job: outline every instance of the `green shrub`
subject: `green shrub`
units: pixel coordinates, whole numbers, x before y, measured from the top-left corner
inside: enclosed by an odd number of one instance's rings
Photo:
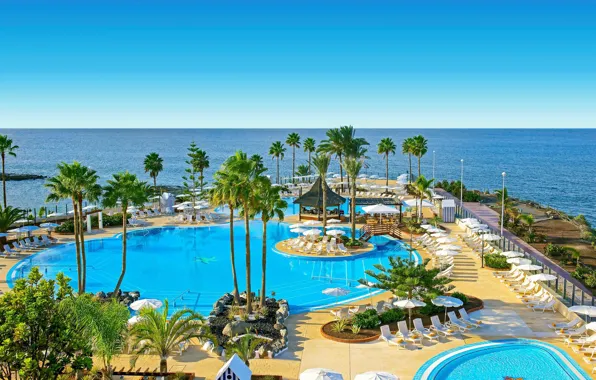
[[[572,277],[573,277],[581,281],[583,281],[585,277],[591,273],[592,271],[591,269],[585,266],[579,266],[572,272],[571,273]]]
[[[465,304],[468,303],[469,300],[467,296],[464,294],[460,292],[455,292],[450,295],[453,297],[459,299]]]
[[[358,335],[361,329],[360,327],[356,325],[352,325],[351,328],[352,333],[356,335]]]
[[[549,243],[545,248],[545,254],[550,257],[559,256],[564,255],[565,251],[564,247],[555,244]]]
[[[510,264],[508,263],[507,262],[507,257],[497,254],[485,254],[484,257],[484,262],[487,267],[497,269],[506,269],[510,268]]]
[[[403,310],[396,308],[385,311],[381,314],[380,315],[380,320],[382,324],[387,324],[397,322],[405,319],[405,314]]]
[[[72,220],[67,220],[62,223],[62,224],[55,228],[55,231],[59,233],[74,233],[74,221]]]
[[[361,313],[355,314],[352,321],[352,324],[365,329],[374,329],[378,327],[380,323],[380,319],[376,311],[372,309],[371,310],[367,310]]]
[[[332,326],[332,331],[337,333],[341,333],[347,326],[348,325],[347,320],[348,319],[342,318],[333,323]]]
[[[426,316],[432,315],[436,315],[444,312],[444,308],[442,306],[438,306],[431,303],[433,302],[428,301],[425,306],[424,306],[419,309],[419,313]]]
[[[592,270],[591,272],[584,277],[584,281],[587,286],[593,288],[595,288],[596,286],[596,271]]]

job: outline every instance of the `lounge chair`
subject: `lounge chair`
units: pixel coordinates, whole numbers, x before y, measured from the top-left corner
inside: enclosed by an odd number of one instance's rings
[[[388,325],[384,325],[380,327],[381,332],[380,339],[384,341],[389,345],[394,345],[400,347],[405,347],[406,343],[403,339],[399,338],[392,334],[391,333]]]
[[[349,308],[349,312],[350,316],[353,316],[355,314],[363,312],[367,310],[367,306],[365,305],[360,305],[353,307]]]
[[[458,311],[460,315],[460,320],[464,321],[466,323],[475,327],[479,327],[482,323],[480,320],[474,319],[469,316],[464,308],[460,308]]]
[[[310,242],[305,245],[307,246],[304,246],[301,250],[301,251],[307,253],[305,252],[309,252],[311,251],[313,247],[313,243],[311,242]]]
[[[472,329],[476,327],[474,324],[471,324],[457,318],[456,313],[452,311],[447,313],[449,320],[449,322],[450,326],[454,326],[458,328],[459,330],[464,332]]]
[[[532,311],[535,311],[540,310],[543,312],[547,310],[549,310],[553,312],[554,313],[556,313],[555,307],[556,301],[554,298],[544,304],[539,304],[532,306]]]
[[[42,241],[43,241],[48,245],[55,244],[55,241],[53,241],[46,235],[42,235],[41,237]]]
[[[589,345],[596,343],[596,334],[593,334],[593,335],[576,338],[566,338],[564,342],[567,346],[576,345],[582,346]]]
[[[583,322],[582,318],[577,317],[572,320],[567,322],[555,323],[553,323],[550,327],[555,330],[568,330]]]
[[[407,326],[406,321],[399,321],[398,324],[398,332],[401,337],[406,341],[410,341],[414,344],[418,343],[422,346],[422,336],[423,335],[419,334],[410,333]]]
[[[3,246],[4,250],[4,257],[8,257],[11,255],[17,255],[18,253],[18,252],[10,248],[8,244],[6,244]]]
[[[585,324],[584,324],[575,329],[569,329],[561,333],[557,335],[567,336],[566,340],[567,339],[570,339],[574,337],[578,337],[582,336],[587,335],[587,328]]]
[[[348,318],[349,316],[349,308],[347,307],[343,307],[337,310],[330,310],[330,313],[337,319]]]
[[[533,297],[525,299],[521,299],[523,300],[521,301],[529,307],[531,307],[537,304],[542,304],[547,302],[551,299],[552,295],[546,291],[542,291],[540,296]]]
[[[34,244],[28,239],[24,239],[22,240],[21,241],[21,245],[23,245],[26,249],[33,250],[37,250],[38,248],[39,247]]]
[[[318,255],[322,253],[323,249],[323,244],[321,243],[319,243],[315,245],[312,252]]]
[[[421,335],[431,341],[435,339],[438,343],[439,341],[439,334],[436,332],[424,327],[420,318],[417,318],[413,320],[414,327],[414,331],[418,332]]]
[[[439,334],[443,334],[443,336],[449,336],[454,335],[458,332],[457,331],[453,329],[445,327],[440,321],[437,315],[433,316],[431,316],[431,325],[430,329],[435,331]]]
[[[49,244],[45,242],[42,238],[38,236],[34,236],[32,239],[35,244],[36,242],[39,246],[43,247],[47,247]]]
[[[340,253],[347,254],[348,252],[348,251],[345,247],[343,243],[341,243],[337,245],[338,250]]]

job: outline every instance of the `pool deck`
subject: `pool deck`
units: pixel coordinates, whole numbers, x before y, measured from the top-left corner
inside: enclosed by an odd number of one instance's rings
[[[561,338],[557,338],[549,327],[550,323],[565,321],[560,314],[533,312],[520,302],[505,286],[492,276],[490,269],[481,269],[479,260],[471,250],[464,246],[461,254],[455,257],[455,267],[452,279],[455,290],[483,299],[485,308],[471,315],[484,322],[483,327],[457,338],[451,338],[440,343],[427,344],[421,349],[410,346],[404,350],[378,341],[362,344],[346,344],[326,340],[319,334],[320,327],[332,319],[331,313],[325,310],[290,316],[286,322],[289,331],[290,347],[276,359],[255,359],[250,362],[254,374],[281,375],[286,379],[298,379],[300,373],[308,368],[323,367],[341,372],[345,379],[353,379],[356,374],[373,370],[392,372],[403,380],[412,379],[418,369],[430,358],[446,350],[481,341],[516,337],[536,339],[550,343],[564,350],[589,374],[592,369],[577,354],[563,345]],[[205,353],[196,345],[191,345],[185,353],[173,356],[168,362],[170,371],[194,372],[200,379],[213,379],[224,361],[210,353]],[[0,258],[0,290],[7,290],[6,273],[20,258]],[[142,356],[137,362],[136,368],[157,368],[159,363],[158,357]],[[91,232],[87,239],[111,236],[121,230],[117,227]],[[114,366],[129,368],[129,356],[123,354],[114,361]],[[464,232],[454,224],[443,224],[453,237]],[[150,222],[155,226],[164,225],[169,218],[151,218]],[[388,294],[376,295],[373,300],[388,299]],[[72,237],[68,238],[60,237],[61,241],[72,241]],[[357,303],[369,303],[368,298]],[[425,258],[427,253],[422,249],[421,254]]]

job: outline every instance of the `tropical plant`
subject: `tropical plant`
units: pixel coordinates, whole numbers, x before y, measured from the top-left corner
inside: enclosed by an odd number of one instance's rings
[[[461,300],[463,303],[464,304],[468,303],[469,299],[468,298],[464,293],[458,292],[453,292],[450,296]]]
[[[251,315],[252,311],[251,274],[250,220],[253,215],[256,208],[256,190],[259,186],[261,182],[268,178],[261,175],[266,170],[259,166],[255,161],[248,159],[246,153],[237,150],[236,154],[230,157],[225,161],[224,166],[236,175],[238,180],[236,186],[238,187],[237,196],[239,208],[244,219],[245,225],[246,276],[247,308],[246,313]]]
[[[348,325],[348,320],[345,318],[341,318],[332,323],[332,331],[337,333],[341,333]]]
[[[388,324],[397,322],[405,319],[405,313],[400,309],[396,308],[392,308],[380,314],[379,317],[382,324]]]
[[[261,344],[266,342],[262,339],[258,338],[252,334],[248,332],[242,336],[238,339],[229,341],[226,346],[226,356],[229,360],[235,353],[247,366],[251,366],[249,361],[254,355],[254,353]]]
[[[265,305],[266,297],[266,281],[267,247],[267,225],[270,220],[276,217],[281,221],[284,219],[284,211],[288,205],[286,201],[281,198],[278,187],[272,186],[271,181],[265,177],[258,184],[256,196],[256,207],[252,212],[261,213],[262,225],[262,278],[261,283],[260,306],[262,309]]]
[[[258,168],[264,170],[265,168],[263,158],[261,155],[257,154],[254,154],[250,156],[250,160],[254,161],[256,163],[257,167]]]
[[[402,154],[406,154],[408,155],[409,167],[409,172],[408,181],[410,184],[413,180],[412,165],[412,159],[411,161],[412,154],[414,150],[414,143],[413,138],[409,137],[411,138],[406,138],[402,143]]]
[[[199,149],[196,154],[193,158],[193,163],[196,167],[199,174],[199,186],[201,193],[203,193],[204,185],[204,171],[209,168],[210,164],[209,157],[206,151]]]
[[[520,217],[521,220],[525,223],[528,228],[529,235],[530,234],[532,234],[533,230],[533,226],[535,222],[534,216],[531,214],[522,214]]]
[[[188,151],[187,155],[188,159],[184,161],[188,165],[185,171],[186,174],[182,177],[183,181],[184,193],[192,200],[192,204],[196,205],[197,191],[201,186],[201,175],[199,171],[199,165],[198,163],[202,150],[198,148],[194,141],[193,141],[187,149]]]
[[[398,257],[389,257],[390,269],[380,264],[374,264],[377,271],[369,270],[365,270],[367,275],[377,280],[375,286],[376,288],[390,291],[398,297],[433,299],[454,288],[448,284],[452,281],[447,278],[435,278],[440,271],[437,267],[429,269],[425,266],[429,263],[429,259],[425,259],[421,264],[413,260],[404,260]],[[368,286],[368,281],[361,279],[360,283]]]
[[[23,217],[23,210],[9,206],[4,208],[0,207],[0,233],[4,233],[8,231],[8,230],[15,222]],[[0,240],[4,244],[6,237],[1,237]]]
[[[99,177],[95,171],[75,161],[71,165],[63,162],[57,165],[58,171],[57,175],[47,180],[45,187],[49,189],[50,193],[46,198],[46,202],[57,202],[64,199],[71,199],[73,206],[75,244],[77,260],[78,278],[78,290],[80,294],[85,293],[86,277],[86,259],[84,239],[83,213],[82,209],[83,200],[96,201],[101,194],[101,188],[97,182]]]
[[[90,345],[79,326],[68,310],[62,307],[62,302],[67,298],[72,297],[72,289],[68,284],[70,280],[61,273],[58,273],[55,280],[43,279],[38,267],[33,267],[27,278],[16,279],[13,289],[0,296],[0,379],[14,379],[18,373],[18,378],[35,380],[54,379],[68,367],[79,369],[90,369],[92,364],[90,356]]]
[[[139,180],[136,175],[126,172],[114,174],[112,179],[108,180],[105,190],[103,203],[105,207],[115,207],[120,202],[123,211],[127,209],[129,205],[140,206],[147,202],[150,191],[148,184]],[[127,251],[127,213],[123,212],[122,217],[122,266],[121,273],[113,293],[114,297],[117,297],[126,271]]]
[[[412,144],[412,154],[418,158],[418,176],[421,177],[421,158],[427,153],[428,149],[428,143],[426,139],[421,135],[416,135],[418,136],[413,137]]]
[[[216,206],[227,206],[229,211],[229,222],[230,226],[229,230],[230,244],[230,259],[232,272],[233,288],[234,297],[236,304],[240,304],[237,276],[235,262],[234,227],[234,212],[239,206],[239,189],[237,185],[240,181],[236,173],[234,173],[225,166],[223,166],[215,173],[213,187],[209,193],[209,200],[211,205]],[[258,162],[251,157],[251,160],[258,166]]]
[[[316,151],[316,142],[312,137],[311,139],[310,137],[305,139],[303,143],[303,147],[304,151],[308,154],[308,174],[312,174],[312,170],[311,155],[313,153]]]
[[[19,148],[19,146],[13,144],[13,140],[6,135],[0,135],[0,155],[2,162],[2,174],[3,196],[3,203],[5,209],[7,206],[6,181],[5,165],[6,155],[10,155],[11,156],[16,157],[15,150]]]
[[[144,160],[144,169],[147,174],[148,172],[153,181],[154,185],[154,189],[157,190],[156,178],[163,169],[163,158],[160,157],[158,153],[152,152],[147,155]]]
[[[286,144],[288,144],[288,146],[292,147],[292,182],[294,182],[294,176],[296,175],[295,164],[295,149],[300,147],[300,137],[298,133],[293,132],[288,135],[286,140]]]
[[[397,148],[395,142],[390,138],[383,138],[379,143],[377,152],[380,154],[385,156],[386,166],[386,187],[389,183],[389,174],[388,170],[389,166],[389,154],[394,154]]]
[[[298,177],[304,177],[309,175],[309,166],[305,164],[302,164],[297,167],[295,174]]]
[[[361,329],[361,327],[356,325],[352,325],[351,328],[351,330],[354,335],[358,335],[360,333]]]
[[[277,160],[276,165],[276,183],[280,184],[280,170],[279,166],[280,164],[280,160],[283,160],[286,149],[281,141],[276,141],[270,146],[269,151],[269,155],[273,157],[272,158]]]
[[[420,174],[413,184],[409,185],[410,191],[415,195],[417,204],[420,207],[417,207],[417,216],[418,220],[422,220],[423,214],[423,200],[432,198],[432,194],[430,190],[432,186],[434,179],[427,179]]]
[[[99,302],[93,299],[89,293],[78,297],[70,297],[64,300],[64,307],[73,315],[77,324],[84,333],[84,337],[91,342],[91,350],[94,357],[101,359],[103,367],[101,371],[104,380],[112,379],[113,370],[111,364],[113,358],[122,352],[127,337],[129,312],[126,306],[113,300],[110,302]]]
[[[313,165],[315,166],[316,170],[321,182],[323,199],[322,203],[323,213],[323,234],[327,233],[326,232],[327,212],[327,201],[326,203],[327,195],[327,191],[326,177],[330,162],[330,155],[323,153],[319,153],[314,156],[313,161]]]
[[[438,224],[444,221],[442,219],[440,216],[436,215],[434,215],[429,221],[432,225],[433,223],[435,227],[438,227]]]
[[[160,372],[167,372],[167,359],[174,352],[179,350],[179,345],[193,338],[197,338],[202,339],[207,337],[213,339],[208,326],[204,321],[201,315],[189,309],[181,309],[168,316],[169,312],[169,304],[166,298],[162,312],[149,307],[143,308],[139,311],[139,321],[132,326],[131,333],[133,343],[132,348],[136,359],[141,354],[157,355],[160,359]]]
[[[376,310],[370,309],[360,313],[356,313],[353,317],[352,324],[365,329],[377,329],[380,323],[380,318]]]
[[[356,179],[359,174],[362,167],[362,162],[356,159],[351,157],[347,157],[344,161],[343,165],[349,178],[351,182],[350,189],[350,209],[351,231],[351,241],[355,243],[356,237],[356,221],[355,214],[356,192]]]

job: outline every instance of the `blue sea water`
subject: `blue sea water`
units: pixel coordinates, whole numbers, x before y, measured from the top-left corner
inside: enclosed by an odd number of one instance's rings
[[[494,190],[502,186],[502,171],[506,172],[506,184],[512,196],[535,200],[572,214],[585,213],[592,222],[596,222],[596,211],[593,196],[596,192],[596,161],[593,156],[596,149],[596,130],[483,129],[469,130],[437,129],[414,130],[404,129],[358,129],[356,134],[370,141],[368,167],[363,172],[384,176],[384,158],[376,153],[376,145],[382,137],[392,137],[399,146],[404,138],[422,133],[429,141],[429,152],[422,159],[422,173],[428,177],[432,177],[433,149],[436,157],[435,174],[436,179],[460,179],[460,160],[464,158],[464,182],[470,188]],[[17,158],[7,158],[7,172],[53,175],[57,162],[78,160],[98,171],[103,182],[116,172],[127,170],[149,179],[143,168],[143,157],[154,150],[164,158],[164,170],[157,179],[160,184],[180,185],[184,170],[186,149],[192,140],[209,153],[211,164],[205,175],[208,180],[225,159],[239,148],[251,154],[262,154],[270,174],[275,175],[275,162],[267,156],[269,145],[276,140],[284,141],[290,131],[283,129],[238,129],[230,130],[184,129],[118,130],[114,129],[96,130],[15,130],[3,129],[0,133],[9,135],[20,147]],[[8,182],[9,203],[15,206],[32,208],[42,206],[46,195],[42,179],[38,181]],[[398,151],[396,155],[390,157],[389,171],[391,179],[408,170],[408,159]],[[325,130],[304,129],[297,131],[303,138],[312,137],[318,142],[325,137]],[[290,175],[292,151],[289,147],[281,166],[282,175]],[[296,152],[297,165],[306,162],[307,155],[300,148]],[[335,172],[339,171],[337,162],[333,162],[330,169]]]

